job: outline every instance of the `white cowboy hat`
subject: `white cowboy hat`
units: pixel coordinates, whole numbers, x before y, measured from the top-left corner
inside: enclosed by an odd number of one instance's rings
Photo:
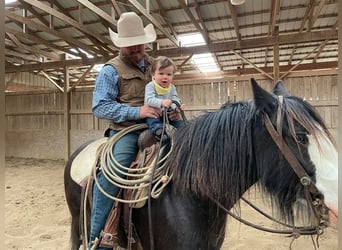
[[[156,33],[152,24],[148,24],[144,29],[143,23],[140,17],[136,13],[132,12],[124,12],[120,17],[117,23],[117,27],[118,33],[116,33],[109,28],[110,37],[115,46],[119,47],[119,48],[123,47],[127,47],[137,45],[144,44],[155,41],[156,37]]]

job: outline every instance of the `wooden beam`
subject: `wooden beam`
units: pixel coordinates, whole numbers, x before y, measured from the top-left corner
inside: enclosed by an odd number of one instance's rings
[[[5,22],[5,17],[4,13],[5,7],[5,1],[1,1],[0,4],[0,57],[2,61],[0,65],[0,75],[1,79],[0,88],[0,129],[0,162],[1,170],[3,174],[0,177],[0,182],[3,190],[5,182],[5,178],[6,154],[6,143],[9,143],[6,139],[6,132],[8,124],[5,115],[6,106],[5,97],[5,86],[4,82],[5,72],[5,66],[3,62],[5,55],[5,42],[4,44],[5,36],[4,26]],[[5,205],[4,192],[1,196],[1,211],[0,220],[3,221],[5,220],[5,215],[4,208],[5,210]],[[0,230],[0,234],[2,239],[4,239],[5,232],[5,228],[3,225]]]
[[[50,69],[64,67],[64,65],[73,66],[92,65],[95,61],[95,64],[104,63],[112,56],[108,57],[101,57],[83,60],[83,59],[68,60],[64,62],[49,62],[42,64],[34,64],[18,66],[10,66],[6,65],[6,73],[9,73],[17,71],[26,71]],[[276,37],[260,38],[250,39],[239,41],[217,43],[211,44],[210,51],[213,53],[230,51],[231,50],[239,50],[253,48],[262,48],[270,46],[273,46],[276,41]],[[337,31],[335,30],[325,31],[307,32],[300,34],[294,34],[280,35],[278,40],[279,46],[288,44],[321,41],[328,39],[337,39]],[[194,54],[207,53],[209,51],[207,46],[196,46],[192,47],[187,47],[158,50],[158,55],[170,56],[171,57],[180,55],[185,56]]]
[[[330,40],[326,40],[322,43],[321,43],[317,52],[313,59],[314,64],[317,60],[317,59],[324,49],[324,48],[328,42]]]
[[[296,68],[305,60],[313,53],[319,49],[320,45],[319,46],[315,48],[303,58],[295,65],[290,68],[287,72],[282,75],[281,75],[280,79],[284,79],[285,77],[286,76],[292,71]]]
[[[89,36],[93,37],[104,47],[111,51],[107,45],[105,44],[111,44],[111,40],[108,39],[103,36],[100,36],[96,31],[87,29],[80,25],[77,21],[62,13],[36,0],[22,0],[54,16],[58,18],[64,22],[71,25],[73,27],[83,32]],[[84,1],[82,0],[77,0],[80,1]]]
[[[58,1],[54,0],[47,0],[52,6],[54,5],[65,15],[71,18],[73,18],[69,13],[69,12],[65,10],[65,9]]]
[[[342,5],[340,1],[338,4],[338,27],[339,25],[338,34],[338,49],[340,53],[338,53],[338,80],[337,78],[338,86],[338,95],[340,99],[342,96],[342,52],[341,54],[342,48]],[[341,148],[342,142],[341,128],[342,122],[342,116],[341,99],[339,100],[340,104],[338,110],[338,122],[339,126],[338,145],[338,151],[339,155],[342,155],[342,146]],[[339,190],[341,190],[341,184],[342,174],[341,161],[339,161],[339,166],[338,177],[340,181],[339,184]],[[338,230],[338,238],[342,240],[342,230]],[[338,241],[338,248],[339,250],[342,246],[342,241]],[[341,211],[341,200],[339,200],[339,211]]]
[[[54,53],[50,53],[43,50],[38,49],[33,46],[29,46],[22,43],[15,37],[15,35],[8,33],[7,34],[11,39],[17,46],[19,48],[20,48],[24,49],[33,54],[42,55],[48,58],[58,60],[60,59],[59,55],[58,55]]]
[[[182,72],[180,71],[183,71],[181,69],[183,66],[184,65],[194,56],[192,55],[188,56],[178,67],[178,71]]]
[[[65,15],[73,19],[73,16],[67,11],[66,10],[60,3],[55,0],[47,0],[51,3],[51,7],[54,5]],[[104,43],[99,43],[97,39],[92,36],[88,35],[87,38],[92,41],[93,44],[99,44],[98,48],[101,52],[101,54],[105,54],[106,53],[103,48],[104,47],[105,47],[107,51],[108,49],[110,52],[110,48],[106,47]],[[83,20],[80,17],[81,15],[80,10],[81,12],[81,8],[79,8],[79,16],[78,22],[83,28],[83,23],[79,20]],[[82,53],[80,53],[82,58],[86,57],[86,55]],[[101,18],[101,22],[103,21]],[[49,16],[53,17],[52,15]],[[107,24],[108,23],[104,24],[107,25]],[[80,4],[79,6],[81,6]]]
[[[279,61],[279,45],[276,43],[273,48],[274,53],[273,58],[273,73],[275,81],[278,81],[276,80],[280,79]]]
[[[110,24],[117,26],[117,21],[115,20],[108,14],[101,9],[99,8],[95,5],[90,2],[91,1],[85,0],[76,0],[84,6],[88,8],[91,11],[95,13],[100,17],[105,20]]]
[[[329,41],[328,39],[324,41],[321,45],[313,60],[313,62],[316,62],[319,56],[328,42]],[[336,30],[338,26],[338,20],[336,20],[336,21],[332,28],[334,30]]]
[[[68,92],[69,86],[69,71],[68,67],[64,67],[64,91],[63,95],[64,115],[64,126],[65,146],[65,156],[64,158],[66,162],[69,159],[71,150],[70,141],[70,95],[71,95],[69,91]],[[65,54],[64,59],[66,59],[66,55]]]
[[[299,32],[301,33],[304,30],[306,22],[308,22],[308,21],[312,15],[315,7],[315,0],[310,0],[310,1],[307,7],[306,11],[302,20]],[[306,29],[309,30],[309,29],[310,28]],[[309,24],[308,25],[309,27]]]
[[[37,36],[22,32],[6,27],[5,28],[6,33],[12,34],[16,36],[17,37],[24,38],[38,44],[42,44],[46,46],[48,48],[52,50],[55,50],[70,54],[78,57],[82,57],[81,56],[80,54],[69,50],[61,46],[59,46],[40,38]]]
[[[267,47],[265,48],[264,63],[264,67],[267,67],[268,66],[267,62],[268,64],[268,56],[269,48]]]
[[[48,27],[49,27],[49,22],[39,13],[32,7],[33,6],[29,4],[22,0],[19,0],[19,1],[24,7],[24,8],[33,14],[35,18],[36,18],[42,22],[42,23]]]
[[[77,86],[83,81],[85,77],[91,70],[94,66],[94,64],[89,67],[88,68],[82,75],[75,84],[71,87],[70,87],[68,91],[70,92],[74,90],[76,87]]]
[[[310,0],[303,18],[301,24],[299,31],[299,33],[302,33],[305,27],[306,22],[310,19],[309,18],[312,14],[314,10],[315,2],[315,0]],[[290,65],[292,64],[292,60],[297,48],[297,44],[295,44],[292,49],[291,56],[289,58],[288,64]]]
[[[157,6],[158,4],[159,11],[161,15],[160,17],[163,19],[167,26],[170,30],[172,34],[178,42],[178,40],[179,40],[177,32],[174,27],[169,21],[168,18],[167,13],[163,7],[160,0],[156,0]]]
[[[6,69],[6,73],[21,72],[25,72],[39,70],[55,69],[59,69],[67,66],[68,67],[78,67],[95,64],[99,64],[107,62],[110,58],[101,57],[97,57],[99,58],[83,59],[74,59],[61,61],[49,62],[33,64],[29,64],[18,66],[7,66]]]
[[[251,77],[263,79],[267,79],[269,78],[262,74],[253,68],[241,70],[240,74],[235,70],[229,70],[222,72],[216,73],[212,73],[182,74],[174,76],[174,85],[184,85],[184,81],[189,85],[193,84],[197,84],[200,82],[211,82],[214,78],[218,81],[223,78],[227,78],[230,80],[249,80]],[[333,63],[322,63],[327,65],[326,69],[322,68],[326,65],[318,64],[315,68],[311,63],[310,65],[302,64],[297,67],[297,71],[292,71],[287,77],[297,77],[316,76],[337,75],[337,62]],[[288,66],[280,66],[280,72],[286,72],[291,68]],[[264,72],[272,73],[273,69],[271,66],[266,68],[261,68]],[[319,70],[313,70],[315,69],[321,69]]]
[[[170,33],[166,30],[163,27],[150,13],[147,13],[146,9],[136,0],[128,0],[131,4],[143,14],[152,24],[156,27],[171,41],[178,47],[179,45],[179,41],[170,35]]]
[[[60,32],[50,29],[50,28],[40,24],[27,18],[24,18],[15,14],[16,13],[6,10],[5,9],[6,17],[7,17],[14,20],[24,23],[38,30],[43,31],[49,34],[57,37],[62,39],[66,42],[77,48],[81,48],[96,57],[96,54],[100,54],[100,51],[96,48],[95,47],[86,45],[82,43],[77,39],[70,38],[70,37]],[[91,53],[93,51],[95,54]]]
[[[326,3],[326,0],[320,0],[319,3],[319,7],[318,5],[317,9],[313,15],[309,20],[308,30],[311,30],[312,28],[312,27],[316,21],[321,11]]]
[[[240,58],[244,61],[251,65],[254,68],[261,73],[269,78],[269,79],[274,80],[274,78],[269,74],[258,67],[247,59],[245,58],[241,55],[237,53],[233,50],[231,52]]]
[[[239,29],[237,13],[236,7],[237,9],[237,7],[232,5],[230,1],[228,1],[228,5],[231,13],[231,18],[233,22],[234,28],[236,34],[237,40],[241,40],[241,35]]]
[[[276,82],[279,79],[280,75],[280,71],[279,67],[280,65],[279,60],[280,62],[279,53],[279,45],[276,41],[273,47],[273,75]],[[278,37],[279,29],[277,25],[275,28],[274,26],[274,30],[273,34],[277,35]]]
[[[240,41],[234,41],[218,43],[213,43],[210,47],[210,51],[214,53],[227,51],[232,50],[252,49],[273,46],[277,38],[274,36],[268,37],[253,38]],[[285,45],[297,43],[312,42],[323,41],[327,39],[337,39],[337,31],[329,30],[325,31],[307,32],[300,34],[293,34],[279,35],[278,40],[280,46]],[[166,49],[159,50],[158,53],[159,55],[170,56],[170,57],[174,56],[195,54],[206,53],[208,52],[208,46],[202,46],[187,47]]]
[[[13,51],[9,49],[6,49],[5,52],[6,55],[8,55],[16,57],[26,61],[29,61],[40,62],[40,59],[36,56],[28,54],[22,53],[16,52],[18,51]]]
[[[6,55],[5,56],[5,65],[15,65],[22,64],[23,62],[23,60],[19,58]]]
[[[120,16],[122,13],[118,4],[116,1],[117,0],[111,0],[112,5],[114,9],[118,14]]]
[[[192,23],[196,28],[202,35],[207,45],[208,44],[209,46],[210,42],[210,39],[208,33],[208,32],[205,27],[206,27],[204,23],[203,19],[201,16],[198,4],[196,0],[194,0],[195,8],[199,18],[199,23],[193,15],[191,11],[187,5],[185,4],[184,0],[178,0],[178,2],[185,12],[187,16],[188,16]],[[198,24],[201,23],[201,25]],[[202,28],[201,26],[202,24]]]
[[[40,71],[41,74],[45,77],[55,86],[62,92],[64,92],[64,89],[63,88],[59,86],[59,84],[54,81],[50,76],[43,71]]]
[[[270,21],[269,31],[269,35],[274,35],[276,24],[277,18],[279,14],[280,10],[280,1],[278,0],[272,0],[271,3]]]

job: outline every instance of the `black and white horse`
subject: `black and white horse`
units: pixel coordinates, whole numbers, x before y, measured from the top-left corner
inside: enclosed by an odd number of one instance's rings
[[[273,208],[283,221],[291,224],[296,220],[294,209],[302,208],[307,215],[314,213],[311,204],[304,205],[318,194],[323,194],[329,207],[337,211],[337,152],[330,134],[323,121],[313,107],[302,99],[289,95],[281,82],[277,83],[272,93],[265,91],[252,78],[253,100],[227,104],[218,111],[207,113],[192,120],[185,126],[178,129],[174,135],[173,149],[166,162],[173,174],[172,180],[158,199],[152,199],[151,206],[152,236],[149,232],[149,214],[147,205],[133,211],[133,222],[144,249],[168,250],[219,249],[224,240],[227,214],[218,204],[228,210],[232,208],[252,185],[257,184],[263,192],[272,196]],[[83,146],[70,158],[65,170],[65,190],[67,202],[72,216],[72,226],[71,231],[72,249],[79,249],[81,242],[79,236],[80,194],[82,189],[72,176],[71,166],[82,150],[87,150],[88,144]],[[287,157],[272,137],[268,127],[272,127],[281,141],[281,145],[285,144],[302,171],[314,185],[316,192],[308,192]]]

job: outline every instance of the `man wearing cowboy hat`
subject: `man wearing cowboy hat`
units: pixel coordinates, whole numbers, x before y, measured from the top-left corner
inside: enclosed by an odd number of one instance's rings
[[[118,21],[117,26],[118,34],[109,29],[110,36],[115,46],[120,47],[120,54],[105,64],[97,76],[96,83],[93,95],[93,103],[92,108],[93,112],[96,117],[108,120],[109,126],[105,134],[110,137],[122,129],[133,124],[144,122],[145,117],[155,118],[161,116],[161,110],[144,105],[144,94],[145,86],[151,79],[149,67],[153,59],[145,54],[144,44],[152,42],[156,39],[156,33],[152,24],[148,24],[144,29],[141,18],[135,12],[126,12],[121,15]],[[91,227],[89,241],[89,248],[93,244],[94,240],[101,237],[101,232],[105,225],[109,213],[113,205],[113,201],[105,196],[96,185],[94,185],[93,194],[93,202],[91,216]],[[129,133],[118,140],[113,148],[113,154],[115,159],[124,166],[128,167],[135,158],[138,151],[137,145],[138,133]],[[117,196],[119,188],[110,183],[100,171],[97,175],[98,181],[101,187],[108,193],[113,196]],[[95,248],[98,249],[114,249],[112,248]]]

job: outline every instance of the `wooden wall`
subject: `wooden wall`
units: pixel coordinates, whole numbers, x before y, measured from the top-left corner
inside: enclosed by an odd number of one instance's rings
[[[13,73],[5,74],[5,81],[6,89],[8,90],[15,91],[19,91],[27,88],[28,87],[34,89],[52,89],[57,90],[57,88],[56,87],[52,85],[51,81],[42,75],[42,73],[17,72],[19,73]]]
[[[186,105],[187,115],[191,118],[205,111],[218,109],[223,104],[228,101],[235,101],[251,99],[252,97],[252,92],[249,80],[238,81],[234,80],[224,79],[223,80],[192,84],[177,84],[177,90],[183,101]],[[313,105],[323,117],[329,129],[330,128],[337,128],[338,114],[338,95],[337,86],[337,75],[329,76],[301,77],[287,78],[284,83],[288,92],[292,95],[302,97]],[[269,80],[257,80],[262,87],[269,91],[273,89],[274,83]]]
[[[6,156],[21,156],[26,157],[30,155],[29,151],[34,146],[35,152],[31,157],[46,158],[63,158],[64,136],[63,93],[57,90],[50,90],[37,92],[5,93],[7,131]],[[186,105],[186,116],[190,119],[204,112],[216,110],[227,101],[249,100],[252,96],[249,80],[240,80],[222,79],[220,80],[205,80],[176,83],[178,93]],[[332,129],[337,129],[338,113],[337,75],[329,75],[327,76],[299,77],[287,78],[284,83],[289,93],[304,98],[314,105],[323,117],[328,127]],[[71,108],[70,113],[72,146],[73,150],[90,138],[95,138],[102,135],[102,131],[106,128],[106,122],[97,119],[91,114],[92,89],[84,90],[78,90],[71,92]],[[42,143],[43,138],[48,138],[58,145],[54,152],[44,153],[39,147],[46,147],[47,143]],[[259,84],[268,90],[273,89],[273,84],[270,80],[260,79]],[[36,139],[40,143],[35,143]],[[53,153],[57,156],[52,157]]]

